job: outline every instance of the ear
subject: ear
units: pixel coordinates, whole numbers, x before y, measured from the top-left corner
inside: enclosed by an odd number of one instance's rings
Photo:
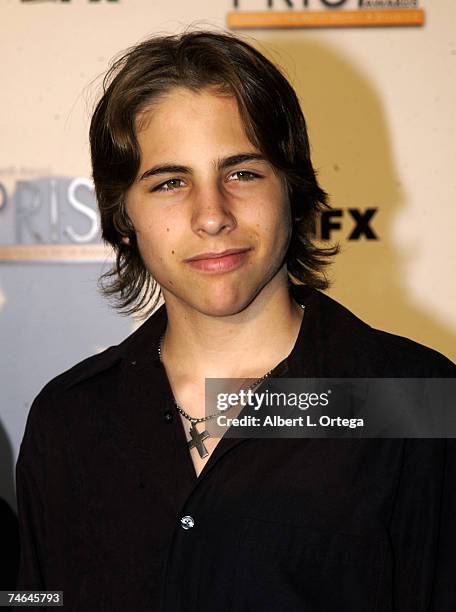
[[[129,237],[125,236],[123,236],[122,239],[121,239],[124,244],[128,245],[130,244],[130,240]]]

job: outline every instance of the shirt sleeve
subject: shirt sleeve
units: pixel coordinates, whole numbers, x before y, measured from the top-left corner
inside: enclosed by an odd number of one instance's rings
[[[37,590],[46,588],[45,571],[46,515],[45,492],[45,462],[44,439],[42,432],[42,414],[45,401],[41,393],[33,403],[29,413],[16,467],[16,485],[18,509],[20,544],[20,561],[17,588],[21,590]]]
[[[433,586],[431,594],[430,612],[447,612],[456,610],[456,439],[449,439],[444,442],[445,446],[444,453],[444,469],[441,498],[435,567]]]
[[[456,479],[456,441],[452,439],[409,439],[404,442],[403,461],[392,518],[390,532],[393,557],[393,596],[395,612],[454,612],[456,608]]]

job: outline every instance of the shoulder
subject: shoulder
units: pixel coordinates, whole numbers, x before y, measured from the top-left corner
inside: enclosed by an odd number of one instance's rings
[[[118,376],[120,369],[124,363],[128,364],[149,356],[150,347],[156,345],[166,322],[166,311],[162,306],[135,331],[119,344],[108,348],[100,353],[88,357],[50,380],[42,389],[35,399],[30,410],[28,420],[34,421],[38,412],[40,420],[45,417],[44,413],[51,409],[54,404],[60,403],[64,396],[69,402],[71,397],[75,395],[76,389],[93,387],[101,392],[106,387]]]
[[[309,307],[309,315],[313,329],[312,333],[318,334],[317,342],[327,361],[331,363],[330,371],[340,370],[341,360],[346,364],[345,371],[355,376],[410,377],[456,377],[456,365],[439,352],[410,339],[374,328],[358,317],[347,308],[322,292],[302,289],[297,293]]]
[[[392,368],[396,371],[404,371],[411,370],[410,376],[437,377],[456,377],[456,365],[445,356],[438,351],[418,343],[408,338],[371,328],[371,333],[375,338],[375,342],[380,346],[387,355]]]

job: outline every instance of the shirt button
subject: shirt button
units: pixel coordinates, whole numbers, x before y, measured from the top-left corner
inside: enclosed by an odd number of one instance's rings
[[[181,525],[183,529],[187,530],[193,528],[194,524],[194,519],[190,516],[187,515],[181,518]]]
[[[164,414],[164,419],[166,423],[171,423],[173,420],[173,415],[171,411],[166,411]]]

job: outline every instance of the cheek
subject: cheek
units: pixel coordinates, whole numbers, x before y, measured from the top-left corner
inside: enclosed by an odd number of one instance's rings
[[[136,231],[138,248],[143,258],[153,273],[159,271],[164,271],[168,265],[172,264],[178,260],[179,249],[177,248],[180,243],[180,234],[176,225],[172,222],[161,222],[155,219],[144,222],[140,227],[136,226]]]
[[[166,259],[170,257],[170,249],[166,249],[164,241],[160,238],[160,233],[155,230],[143,226],[141,229],[136,228],[137,245],[142,257],[149,267],[162,266]]]
[[[288,239],[291,237],[292,229],[292,220],[291,207],[289,199],[287,194],[282,193],[281,204],[278,215],[279,217],[278,221],[284,233]]]
[[[289,240],[292,231],[291,224],[291,213],[288,201],[283,202],[279,201],[276,205],[270,208],[267,212],[263,211],[262,219],[260,221],[260,228],[271,237],[269,239],[277,245]]]

